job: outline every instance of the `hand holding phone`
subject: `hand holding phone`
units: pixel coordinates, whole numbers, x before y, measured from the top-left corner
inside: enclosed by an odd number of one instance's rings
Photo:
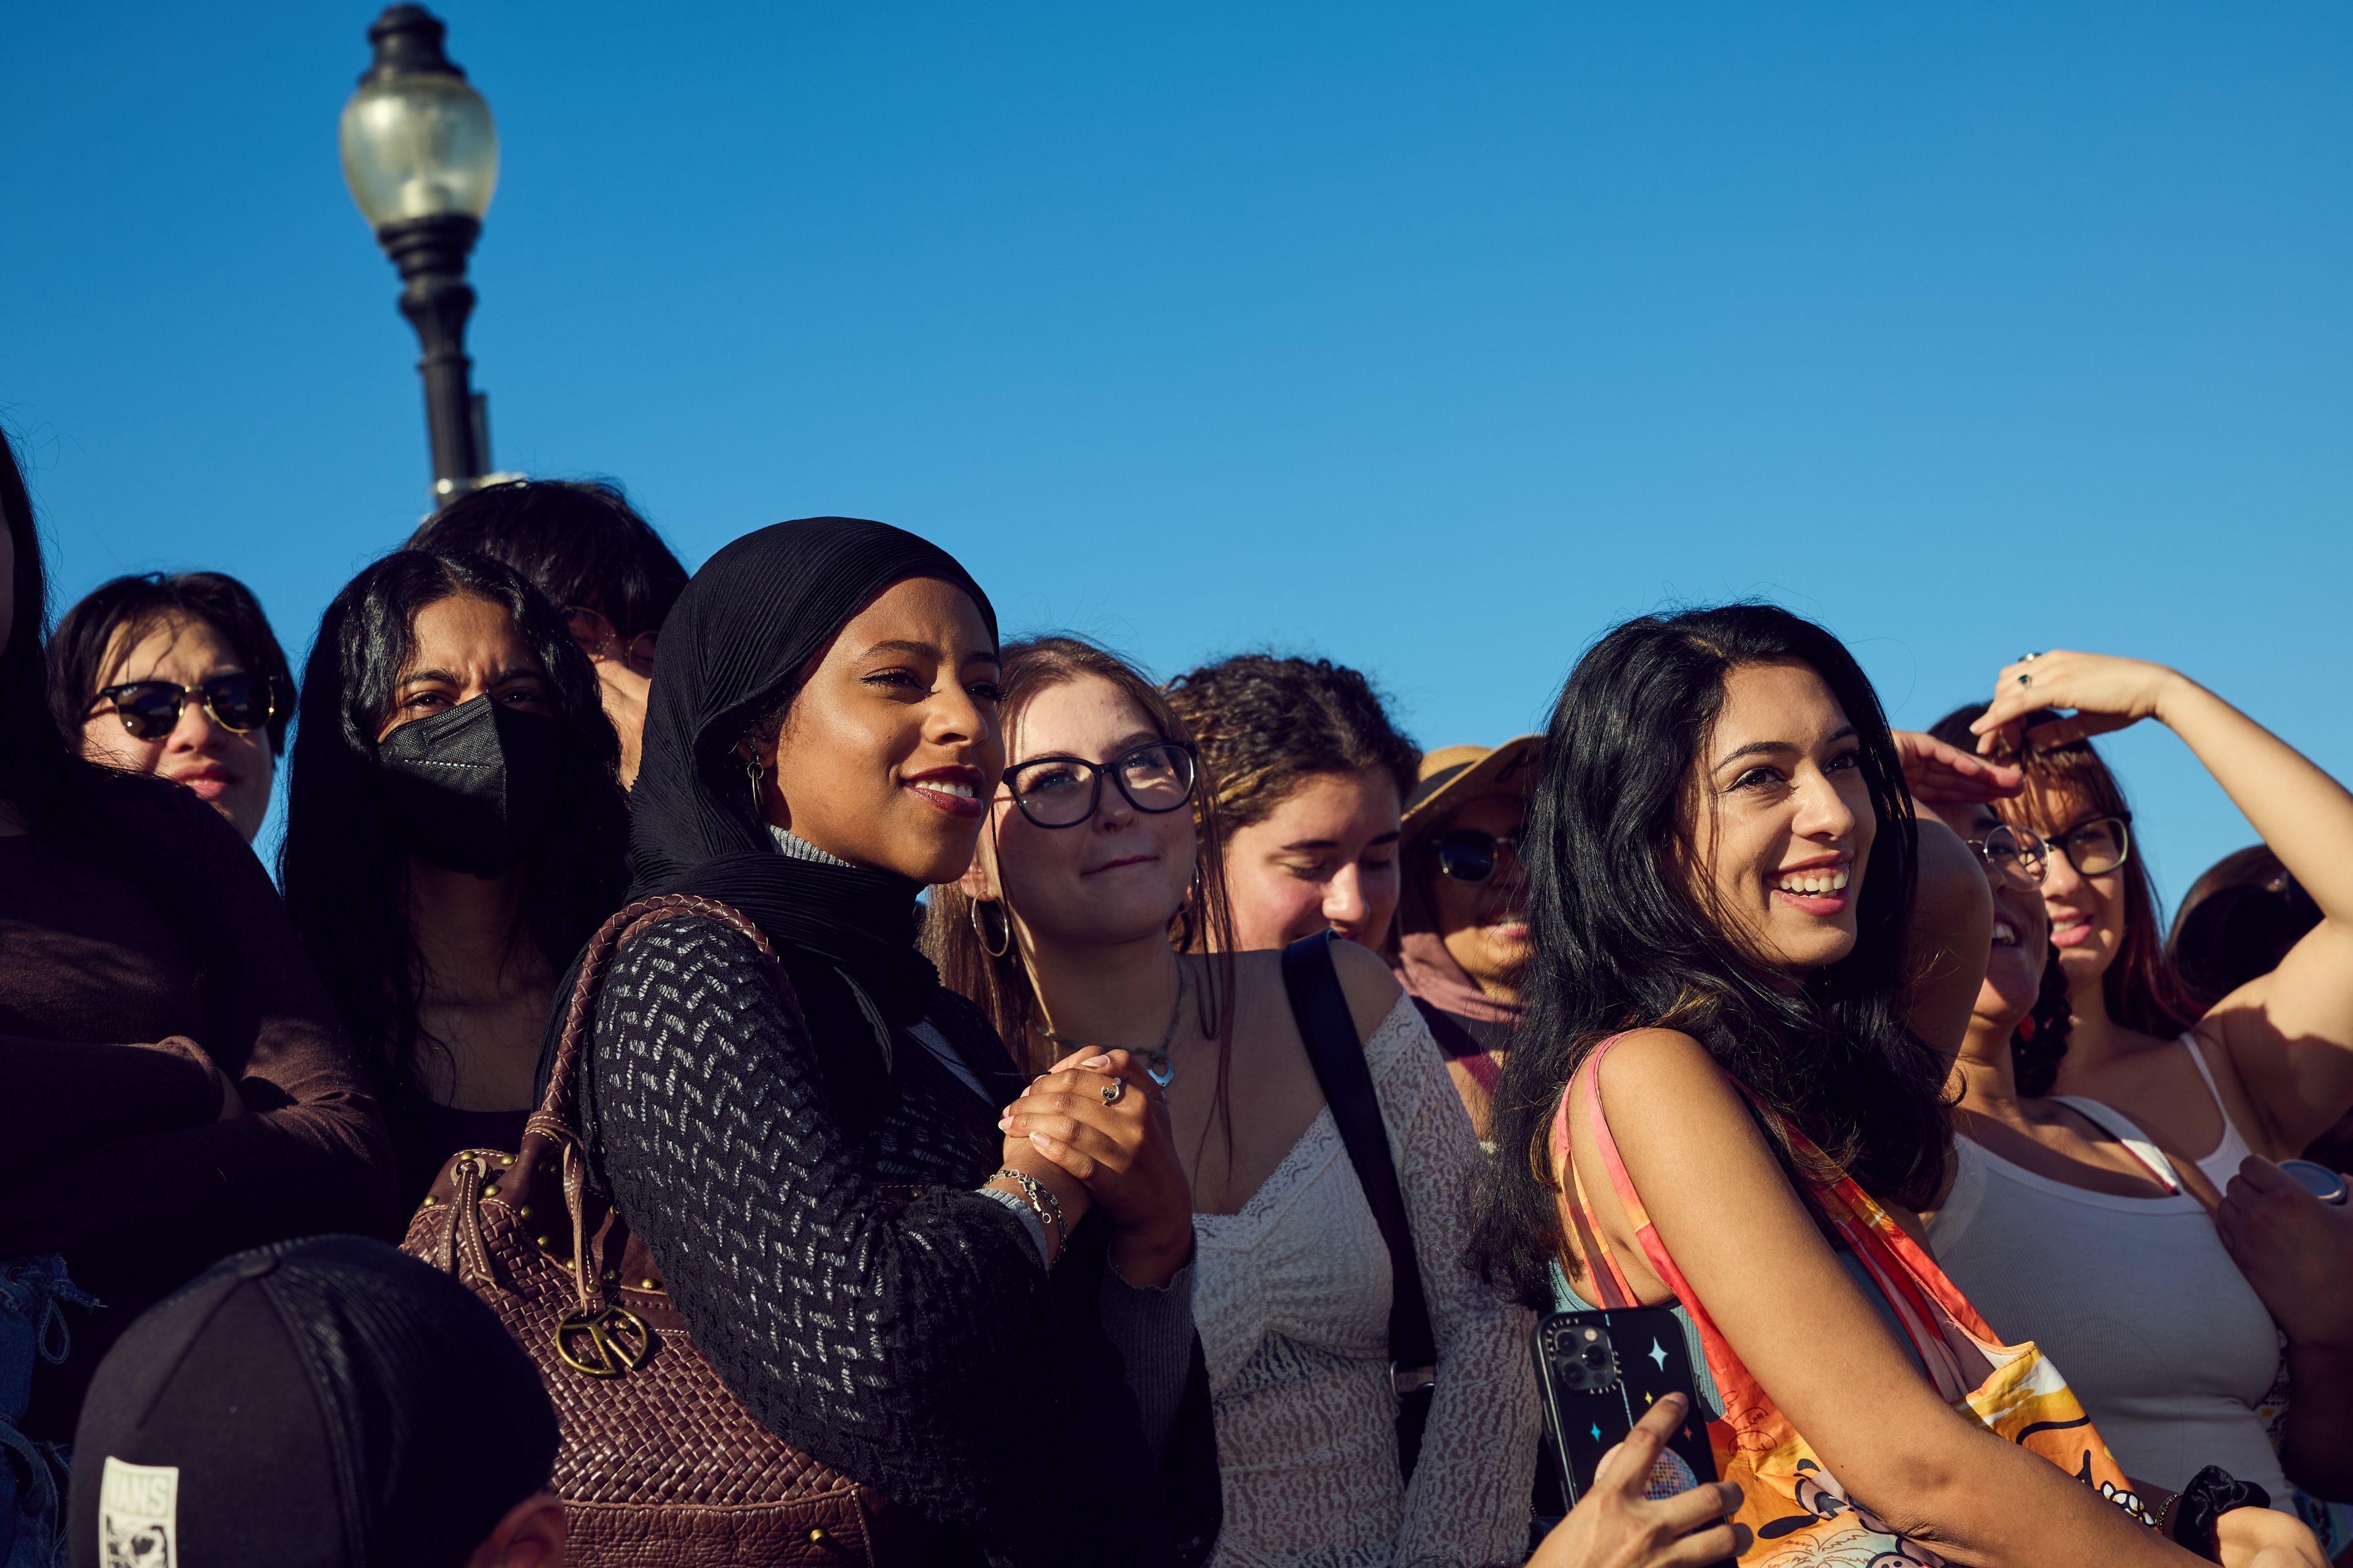
[[[1739,1549],[1741,1529],[1726,1521],[1742,1500],[1738,1487],[1729,1482],[1709,1482],[1660,1500],[1648,1497],[1649,1480],[1668,1443],[1683,1425],[1689,1407],[1683,1394],[1672,1394],[1656,1401],[1621,1442],[1603,1454],[1578,1505],[1546,1537],[1526,1568],[1688,1568],[1730,1561]]]

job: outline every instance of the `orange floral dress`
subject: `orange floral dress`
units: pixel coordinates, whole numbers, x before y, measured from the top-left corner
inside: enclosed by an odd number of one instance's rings
[[[1623,1166],[1600,1104],[1597,1074],[1615,1037],[1598,1047],[1562,1097],[1552,1126],[1556,1155],[1570,1184],[1566,1200],[1575,1251],[1609,1310],[1637,1304],[1569,1159],[1570,1103],[1581,1103],[1614,1188],[1647,1259],[1693,1320],[1725,1409],[1708,1428],[1719,1477],[1740,1483],[1746,1499],[1735,1520],[1751,1530],[1754,1542],[1739,1561],[1749,1568],[1902,1568],[1943,1561],[1926,1547],[1901,1537],[1842,1487],[1725,1342],[1661,1241]],[[1847,1250],[1864,1267],[1943,1398],[1995,1434],[2047,1458],[2146,1525],[2154,1523],[2058,1370],[2032,1343],[2004,1345],[1932,1259],[1849,1176],[1830,1184],[1807,1181],[1810,1194]],[[1817,1151],[1802,1134],[1750,1095],[1754,1110],[1810,1156]],[[1964,1372],[1964,1356],[1981,1357],[1992,1373],[1972,1388]]]

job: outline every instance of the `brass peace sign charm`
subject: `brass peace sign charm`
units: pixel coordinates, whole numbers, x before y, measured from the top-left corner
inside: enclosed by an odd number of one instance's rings
[[[578,1309],[565,1315],[557,1324],[554,1337],[560,1358],[569,1366],[588,1376],[602,1379],[617,1377],[642,1365],[653,1351],[653,1335],[642,1319],[618,1305],[607,1305],[592,1312]]]

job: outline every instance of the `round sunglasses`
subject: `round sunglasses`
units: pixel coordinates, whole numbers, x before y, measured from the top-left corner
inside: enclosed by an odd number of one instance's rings
[[[658,630],[643,631],[625,639],[603,614],[584,606],[570,606],[566,611],[567,628],[576,644],[593,659],[617,658],[639,676],[650,679],[653,672],[659,636]]]
[[[214,722],[224,729],[241,734],[264,726],[280,710],[280,696],[275,677],[240,672],[216,675],[193,687],[157,679],[128,682],[100,689],[93,701],[111,705],[126,731],[142,741],[165,737],[176,727],[189,698],[196,698]]]
[[[1517,858],[1517,837],[1497,836],[1478,829],[1462,828],[1437,835],[1430,842],[1430,848],[1437,857],[1440,872],[1450,879],[1467,884],[1483,883],[1494,876],[1501,863],[1501,852],[1507,847]]]
[[[1007,770],[1005,788],[1029,822],[1042,828],[1071,828],[1090,820],[1100,805],[1103,777],[1108,774],[1122,795],[1138,811],[1155,815],[1176,810],[1189,803],[1198,781],[1198,768],[1193,748],[1179,742],[1153,742],[1134,748],[1102,764],[1078,757],[1058,756],[1035,759]]]

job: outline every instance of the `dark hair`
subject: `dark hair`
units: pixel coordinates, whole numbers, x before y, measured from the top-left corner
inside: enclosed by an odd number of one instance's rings
[[[488,486],[465,494],[419,526],[405,546],[411,551],[478,553],[513,568],[530,581],[561,614],[577,605],[597,610],[624,637],[659,628],[688,582],[688,573],[617,485],[607,481],[521,480]]]
[[[2103,976],[2103,995],[2109,1017],[2128,1028],[2161,1037],[2179,1034],[2203,1012],[2165,959],[2157,899],[2144,857],[2136,846],[2121,870],[2124,918],[2120,951]],[[2116,779],[2087,739],[2052,747],[2029,746],[2014,762],[2026,773],[2025,791],[2018,797],[1993,803],[2000,818],[2051,837],[2092,816],[2116,816],[2130,823],[2131,810]],[[1984,703],[1965,704],[1939,721],[1935,733],[1972,751],[1976,742],[1967,727],[1987,710]],[[2028,735],[2040,725],[2059,721],[2064,715],[2042,709],[2021,720]]]
[[[1494,1099],[1495,1160],[1473,1228],[1473,1259],[1532,1304],[1549,1300],[1548,1266],[1560,1255],[1558,1198],[1548,1141],[1554,1110],[1576,1070],[1605,1037],[1647,1026],[1682,1029],[1697,1038],[1730,1076],[1812,1141],[1824,1159],[1880,1196],[1917,1204],[1934,1192],[1950,1137],[1945,1061],[1906,1026],[1895,1005],[1916,878],[1917,832],[1890,731],[1872,687],[1846,648],[1824,628],[1771,605],[1737,604],[1632,620],[1609,632],[1580,658],[1555,706],[1523,840],[1533,946],[1520,991],[1526,1013]],[[1858,941],[1846,957],[1806,976],[1800,989],[1742,947],[1686,873],[1695,777],[1734,669],[1787,660],[1819,673],[1853,726],[1877,829],[1858,906]],[[1784,1166],[1823,1179],[1834,1172],[1800,1155],[1767,1126]]]
[[[2195,881],[2178,909],[2165,948],[2166,960],[2190,995],[2208,1009],[2242,985],[2275,969],[2292,948],[2324,919],[2316,902],[2267,846],[2257,844],[2225,856]]]
[[[1421,752],[1393,725],[1378,692],[1362,673],[1327,661],[1253,653],[1233,656],[1177,676],[1165,687],[1171,707],[1192,731],[1209,775],[1217,780],[1217,808],[1228,832],[1264,821],[1302,782],[1317,775],[1383,768],[1396,780],[1400,805],[1415,789]]]
[[[2051,1093],[2068,1047],[2073,1015],[2068,985],[2055,945],[2047,944],[2036,1001],[2027,1016],[2014,1028],[2010,1039],[2014,1088],[2020,1095],[2038,1098]]]
[[[461,595],[504,607],[539,658],[565,743],[559,789],[537,813],[540,827],[525,862],[521,926],[558,972],[619,901],[626,881],[627,807],[617,780],[618,742],[602,709],[598,679],[556,610],[513,569],[478,555],[401,551],[369,565],[338,594],[324,614],[306,667],[291,761],[280,879],[290,912],[392,1116],[420,1114],[414,1053],[427,1043],[416,1017],[417,950],[401,909],[406,855],[395,832],[376,758],[378,730],[394,707],[398,679],[412,657],[416,617],[427,605]]]
[[[13,441],[0,430],[0,518],[10,536],[13,573],[12,622],[5,646],[0,647],[0,731],[7,739],[0,747],[0,796],[18,810],[32,829],[47,837],[58,837],[60,811],[69,814],[80,793],[70,786],[96,771],[81,762],[56,723],[48,703],[43,649],[47,626],[47,582],[31,500],[19,468]]]
[[[169,619],[193,617],[212,626],[248,673],[268,677],[277,683],[280,703],[266,727],[272,755],[281,755],[296,695],[290,665],[255,596],[240,581],[220,573],[200,572],[168,575],[157,572],[116,577],[93,589],[62,616],[47,644],[50,702],[58,727],[69,738],[79,734],[100,686],[111,654],[126,649]]]

